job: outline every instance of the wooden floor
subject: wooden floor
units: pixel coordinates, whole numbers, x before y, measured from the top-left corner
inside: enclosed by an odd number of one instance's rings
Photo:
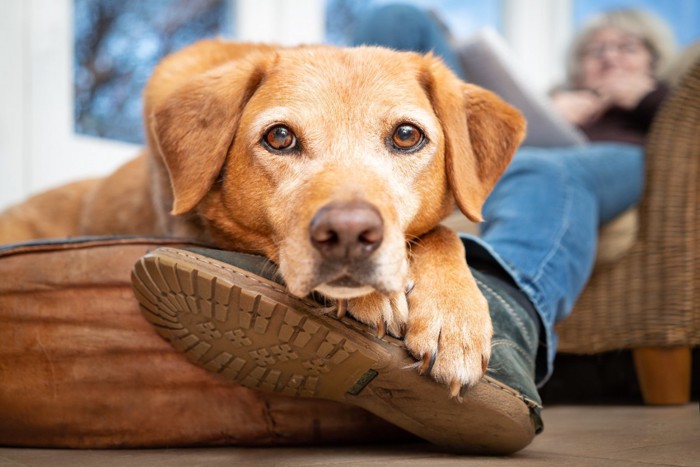
[[[71,467],[86,466],[109,467],[142,466],[155,467],[204,466],[209,467],[243,465],[268,466],[326,466],[330,465],[369,466],[517,465],[522,466],[627,466],[631,465],[700,466],[700,413],[696,402],[685,406],[665,408],[630,406],[564,406],[548,407],[544,412],[545,430],[530,446],[513,457],[501,458],[483,458],[452,456],[438,452],[423,444],[308,448],[235,448],[100,451],[44,450],[0,448],[0,467],[34,466]]]

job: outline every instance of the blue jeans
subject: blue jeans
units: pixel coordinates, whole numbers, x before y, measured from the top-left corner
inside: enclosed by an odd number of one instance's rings
[[[422,10],[412,5],[404,4],[389,4],[378,7],[359,21],[352,39],[352,45],[377,45],[395,49],[425,53],[432,51],[437,55],[459,76],[464,80],[464,73],[458,57],[437,20]]]
[[[541,384],[551,375],[557,340],[553,325],[568,316],[576,300],[590,276],[595,259],[598,228],[638,202],[641,196],[644,176],[644,160],[642,147],[617,143],[592,143],[587,145],[561,148],[521,148],[485,203],[483,211],[484,222],[481,226],[479,237],[463,236],[468,255],[488,252],[495,261],[499,263],[534,304],[543,323],[546,358],[537,370],[537,379]]]
[[[569,315],[575,302],[591,273],[595,257],[599,227],[640,200],[643,183],[644,158],[641,147],[614,143],[593,143],[583,146],[556,148],[522,147],[488,199],[483,210],[484,221],[479,237],[463,235],[468,257],[486,257],[499,264],[534,305],[541,320],[543,337],[542,356],[538,355],[536,378],[541,385],[551,375],[557,344],[554,324]],[[353,44],[373,44],[401,50],[424,52],[432,50],[460,75],[464,75],[457,57],[436,21],[422,10],[410,5],[393,4],[377,8],[362,20]]]

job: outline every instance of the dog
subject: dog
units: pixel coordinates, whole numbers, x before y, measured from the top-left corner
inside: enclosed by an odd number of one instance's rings
[[[526,123],[518,111],[487,90],[460,81],[437,57],[374,47],[342,48],[312,45],[290,48],[210,40],[199,42],[165,58],[157,67],[144,92],[144,115],[148,141],[144,153],[105,179],[78,183],[32,200],[0,216],[0,242],[53,230],[53,236],[135,234],[189,238],[222,248],[263,254],[276,263],[289,291],[300,297],[315,291],[337,301],[340,315],[346,311],[359,321],[403,339],[406,347],[416,358],[421,371],[449,386],[454,397],[462,387],[476,383],[487,369],[492,331],[488,307],[468,268],[461,239],[439,223],[457,206],[471,221],[480,222],[482,205],[523,139]],[[32,219],[21,218],[21,213],[34,212]],[[39,209],[53,202],[53,209]]]

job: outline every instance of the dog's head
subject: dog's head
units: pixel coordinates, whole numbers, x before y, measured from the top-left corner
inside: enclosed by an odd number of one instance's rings
[[[368,47],[341,49],[326,46],[276,50],[254,50],[239,59],[227,61],[186,78],[156,104],[152,104],[150,138],[168,170],[173,189],[173,215],[194,212],[205,221],[211,236],[221,247],[259,251],[277,262],[289,289],[299,296],[316,290],[335,298],[351,298],[376,290],[389,295],[406,287],[408,263],[407,243],[432,229],[457,205],[471,220],[481,220],[481,207],[524,135],[524,120],[517,111],[486,90],[461,82],[435,57]]]

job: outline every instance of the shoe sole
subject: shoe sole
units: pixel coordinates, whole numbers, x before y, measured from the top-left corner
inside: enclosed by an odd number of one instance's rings
[[[417,373],[414,360],[404,349],[401,341],[388,337],[378,339],[363,325],[349,318],[337,319],[329,315],[330,310],[312,301],[292,296],[283,286],[226,263],[188,251],[161,247],[140,259],[134,267],[132,278],[135,293],[145,317],[165,339],[194,363],[229,380],[250,388],[292,396],[329,399],[359,406],[400,427],[450,451],[486,454],[508,454],[520,450],[533,440],[535,431],[527,403],[516,391],[487,377],[468,390],[461,401],[449,397],[447,388]]]

